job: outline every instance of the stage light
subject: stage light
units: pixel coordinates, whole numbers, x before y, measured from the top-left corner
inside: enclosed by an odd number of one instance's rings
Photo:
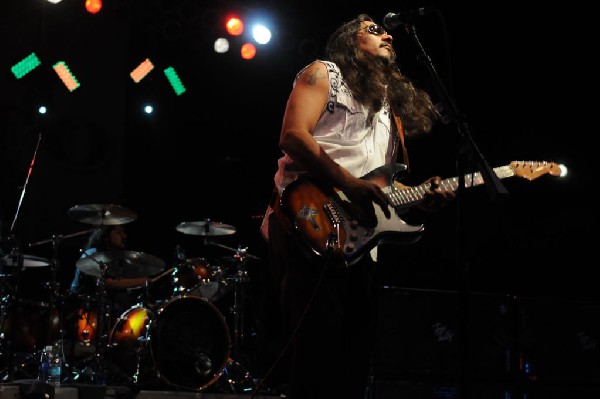
[[[246,43],[242,46],[241,51],[241,55],[243,59],[248,59],[246,60],[252,59],[255,57],[256,53],[256,47],[251,43]]]
[[[216,38],[214,45],[214,49],[216,53],[226,53],[229,49],[229,41],[225,38],[218,38],[217,40]]]
[[[164,70],[164,73],[166,76],[173,89],[178,96],[185,92],[186,90],[175,70],[173,67],[169,67]]]
[[[86,10],[91,14],[95,14],[99,12],[102,8],[102,0],[86,0],[85,5]]]
[[[40,60],[38,58],[35,53],[32,53],[11,67],[11,70],[17,79],[21,78],[41,64]]]
[[[270,40],[272,35],[270,30],[265,26],[260,24],[258,24],[253,28],[252,32],[254,40],[259,44],[265,44],[269,43]]]
[[[149,59],[146,59],[135,68],[130,74],[131,78],[133,79],[135,83],[138,83],[155,67]]]
[[[229,17],[226,22],[226,30],[230,35],[234,36],[238,36],[242,34],[244,30],[244,24],[242,20],[240,18],[236,17]]]
[[[70,71],[67,65],[63,61],[59,61],[52,67],[55,71],[64,84],[71,92],[79,87],[80,85],[76,78]]]

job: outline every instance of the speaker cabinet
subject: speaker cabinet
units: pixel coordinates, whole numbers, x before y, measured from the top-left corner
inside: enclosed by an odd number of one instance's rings
[[[423,290],[391,287],[383,287],[380,297],[378,335],[373,362],[374,376],[391,376],[421,380],[425,378],[457,380],[463,375],[460,367],[464,367],[464,375],[473,380],[504,380],[509,378],[516,362],[513,355],[516,330],[512,299],[504,296],[484,294],[471,294],[462,298],[457,292],[451,291]]]
[[[531,298],[521,298],[519,302],[519,352],[524,370],[530,379],[551,384],[561,383],[576,384],[600,384],[600,304],[596,302]]]
[[[530,398],[540,395],[545,398],[553,388],[586,387],[582,395],[600,390],[600,303],[592,301],[578,301],[559,298],[526,298],[495,294],[475,293],[464,295],[451,291],[390,287],[383,287],[380,292],[378,333],[373,360],[373,376],[376,381],[409,381],[420,383],[443,383],[496,384],[502,392],[506,384],[518,387],[517,392],[527,392]]]

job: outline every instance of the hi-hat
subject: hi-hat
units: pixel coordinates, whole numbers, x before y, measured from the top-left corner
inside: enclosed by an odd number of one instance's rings
[[[233,226],[217,222],[205,221],[195,221],[193,222],[183,222],[177,225],[176,229],[180,232],[186,234],[192,235],[207,236],[221,236],[234,234],[236,232],[236,228]]]
[[[129,223],[137,219],[137,214],[136,212],[115,204],[89,204],[85,205],[78,205],[74,206],[68,210],[68,215],[72,218],[80,222],[95,225],[117,225]]]
[[[133,251],[116,250],[97,252],[81,258],[76,262],[76,267],[83,273],[97,277],[102,276],[102,269],[106,270],[106,276],[117,278],[132,278],[153,276],[165,269],[165,262],[156,256],[141,252]]]

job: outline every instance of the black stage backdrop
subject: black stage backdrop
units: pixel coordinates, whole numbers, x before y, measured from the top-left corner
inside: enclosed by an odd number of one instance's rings
[[[513,2],[478,4],[411,1],[381,4],[356,0],[343,2],[281,1],[231,2],[209,1],[106,1],[99,15],[85,14],[83,2],[67,1],[56,5],[30,0],[6,0],[0,7],[0,206],[2,250],[8,252],[17,245],[23,253],[54,261],[61,290],[69,283],[81,247],[91,226],[68,217],[68,209],[79,204],[118,204],[138,213],[138,218],[127,225],[131,249],[155,255],[172,267],[175,247],[180,244],[188,257],[203,257],[210,263],[238,266],[232,257],[239,246],[254,256],[247,263],[257,298],[265,294],[263,243],[257,230],[271,192],[278,153],[277,143],[284,106],[296,71],[320,55],[327,35],[341,23],[364,11],[380,21],[385,14],[429,5],[439,10],[415,20],[416,33],[459,111],[462,122],[438,126],[428,137],[408,144],[412,171],[403,181],[414,185],[434,173],[446,178],[457,176],[457,157],[466,133],[478,148],[468,160],[468,171],[478,170],[478,152],[493,168],[515,161],[551,161],[567,165],[568,177],[542,176],[533,181],[513,177],[502,181],[510,196],[498,204],[484,186],[470,189],[441,213],[429,218],[422,241],[409,247],[386,246],[382,251],[381,274],[388,285],[452,290],[466,286],[475,291],[568,298],[597,298],[594,264],[599,210],[592,194],[596,178],[592,168],[594,124],[591,119],[593,95],[586,48],[588,26],[575,3],[537,6]],[[235,54],[214,55],[211,43],[219,27],[213,19],[232,9],[267,13],[277,25],[272,45],[247,62]],[[392,31],[402,70],[442,100],[411,36],[401,27]],[[178,223],[208,219],[236,227],[235,234],[209,238],[182,234],[175,229]],[[61,59],[67,63],[82,85],[68,93],[50,67]],[[21,80],[14,79],[9,67],[33,51],[43,64]],[[177,97],[161,74],[168,65],[176,69],[188,91]],[[128,73],[147,57],[156,63],[156,70],[137,85]],[[33,106],[42,100],[51,105],[51,112],[43,118],[35,114]],[[142,116],[142,105],[149,97],[157,110],[152,117]],[[35,154],[35,163],[28,180],[28,170]]]

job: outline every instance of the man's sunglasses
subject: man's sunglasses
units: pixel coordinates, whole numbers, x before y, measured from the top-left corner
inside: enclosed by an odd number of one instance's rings
[[[387,33],[384,27],[380,25],[376,24],[370,24],[372,25],[368,25],[365,27],[361,28],[361,30],[364,29],[369,33],[377,36],[382,35]]]

